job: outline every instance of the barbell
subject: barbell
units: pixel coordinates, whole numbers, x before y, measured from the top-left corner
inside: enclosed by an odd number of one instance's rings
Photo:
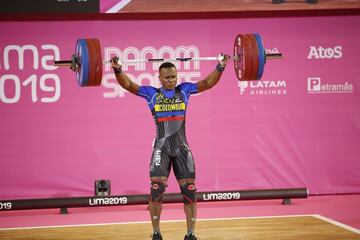
[[[282,57],[282,53],[266,53],[260,35],[255,33],[256,34],[238,34],[235,39],[233,51],[233,55],[229,58],[234,61],[235,73],[239,81],[260,80],[263,74],[265,64],[268,59],[277,59]],[[103,64],[109,64],[110,61],[102,61],[100,41],[97,39],[78,39],[75,48],[75,53],[72,55],[71,60],[66,60],[54,61],[54,66],[69,66],[72,70],[76,72],[76,78],[79,86],[97,86],[101,85]],[[168,59],[164,58],[142,59],[127,59],[119,60],[123,63],[135,63],[158,62],[169,62],[190,61],[219,60],[218,57],[200,57],[196,58],[186,57],[181,57],[177,58]]]

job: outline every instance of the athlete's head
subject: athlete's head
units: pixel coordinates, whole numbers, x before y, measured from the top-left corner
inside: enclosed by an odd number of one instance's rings
[[[159,79],[161,83],[164,88],[170,90],[175,88],[177,84],[177,71],[176,66],[172,63],[168,62],[164,62],[164,63],[160,65],[159,70]]]

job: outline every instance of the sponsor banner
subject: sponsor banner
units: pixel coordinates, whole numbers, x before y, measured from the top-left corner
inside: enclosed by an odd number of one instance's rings
[[[267,60],[262,81],[238,82],[234,72],[233,63],[229,63],[219,83],[210,90],[191,97],[187,111],[187,138],[195,159],[197,174],[197,189],[202,190],[278,188],[287,187],[308,187],[311,194],[327,194],[360,192],[360,167],[358,163],[360,135],[358,124],[360,120],[359,103],[359,35],[356,31],[360,16],[328,17],[245,19],[114,21],[68,21],[0,22],[1,37],[0,42],[0,163],[6,171],[1,171],[0,178],[7,190],[0,193],[0,199],[35,197],[60,197],[88,195],[94,193],[93,182],[97,179],[111,179],[114,194],[148,193],[148,174],[155,129],[146,101],[129,93],[119,86],[109,65],[104,66],[102,85],[96,88],[81,88],[77,86],[75,74],[68,67],[52,67],[53,60],[71,59],[77,38],[99,38],[104,60],[116,55],[123,59],[146,58],[200,57],[217,56],[220,52],[232,53],[234,40],[238,33],[260,33],[267,52],[283,52],[283,60]],[[126,63],[122,68],[135,83],[159,87],[158,74],[159,63]],[[178,62],[178,83],[200,81],[215,69],[216,62]],[[179,191],[176,180],[170,176],[168,191]],[[161,106],[165,112],[170,108],[182,109],[183,105]]]

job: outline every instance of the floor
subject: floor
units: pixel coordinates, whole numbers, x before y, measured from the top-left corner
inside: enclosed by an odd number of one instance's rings
[[[280,240],[296,240],[300,239],[315,240],[326,240],[330,239],[349,240],[360,240],[360,231],[346,228],[331,220],[318,215],[300,215],[298,216],[266,217],[238,218],[218,219],[206,220],[202,219],[198,221],[196,231],[197,236],[202,239],[213,240],[221,239],[230,240],[271,240],[275,239]],[[71,240],[110,240],[119,239],[123,240],[146,239],[150,238],[151,227],[149,223],[140,222],[134,223],[100,224],[60,227],[52,227],[32,228],[4,230],[0,231],[0,239],[21,239],[25,240],[39,239],[50,240],[54,239]],[[162,233],[163,239],[180,240],[184,235],[185,221],[166,221],[162,223]]]

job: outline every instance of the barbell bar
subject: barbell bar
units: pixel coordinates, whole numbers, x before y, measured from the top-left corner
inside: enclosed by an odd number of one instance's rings
[[[125,63],[139,63],[158,62],[176,62],[195,61],[209,61],[220,60],[218,55],[218,57],[207,57],[189,58],[164,58],[146,59],[133,59],[119,60],[119,62],[120,64]],[[111,64],[111,61],[106,60],[102,62],[105,64]],[[234,60],[238,59],[238,56],[233,56],[228,59],[232,59]]]
[[[268,59],[278,59],[282,57],[282,53],[266,53],[260,35],[255,33],[256,34],[238,34],[235,39],[233,51],[233,55],[229,59],[234,61],[235,73],[239,81],[260,80],[263,74],[265,64]],[[71,60],[64,60],[54,61],[54,66],[60,66],[58,67],[69,66],[76,74],[76,78],[79,86],[97,86],[101,85],[102,77],[102,70],[103,64],[111,64],[108,60],[102,61],[100,42],[98,39],[78,39],[75,48],[75,53],[72,55]],[[118,60],[122,63],[136,63],[171,62],[200,61],[219,61],[219,57],[199,57],[195,58],[187,57],[181,58],[160,58],[138,59],[128,59]]]

